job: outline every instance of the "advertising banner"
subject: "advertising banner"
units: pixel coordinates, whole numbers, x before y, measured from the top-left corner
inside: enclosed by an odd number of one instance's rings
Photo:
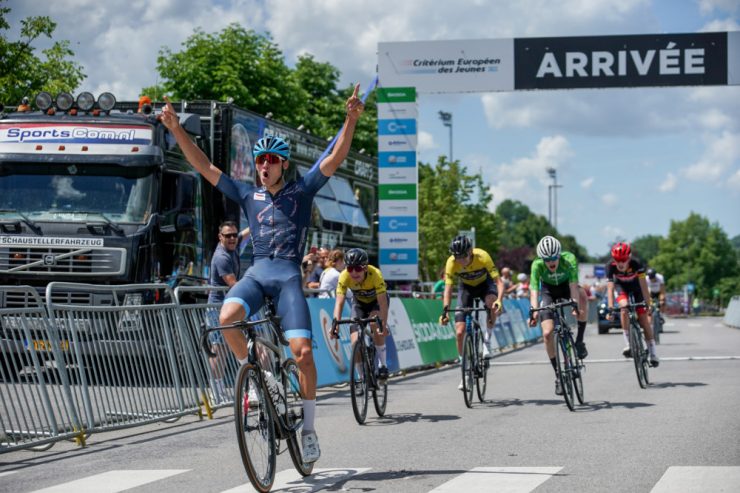
[[[409,368],[421,366],[423,362],[414,335],[411,322],[407,313],[405,307],[399,298],[391,298],[389,306],[388,324],[394,340],[398,363],[400,368]]]
[[[509,91],[514,89],[514,56],[513,39],[491,39],[487,40],[457,40],[378,43],[378,64],[379,82],[385,86],[412,86],[422,93],[430,93],[490,91]]]
[[[400,300],[406,309],[423,364],[432,364],[437,362],[453,360],[458,357],[454,329],[452,323],[442,327],[438,322],[442,309],[442,300],[431,300],[404,298]]]

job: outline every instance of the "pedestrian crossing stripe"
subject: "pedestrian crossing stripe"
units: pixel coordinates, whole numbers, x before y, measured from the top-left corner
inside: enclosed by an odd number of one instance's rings
[[[34,491],[33,493],[115,493],[160,480],[189,471],[187,468],[183,470],[115,470],[64,483],[39,490]]]
[[[536,467],[508,467],[477,467],[461,473],[432,489],[428,493],[442,493],[462,491],[473,493],[495,491],[501,493],[530,493],[541,485],[559,474],[563,467],[558,466]],[[685,493],[735,492],[740,484],[740,466],[670,466],[653,487],[651,493],[671,493],[677,491]],[[148,484],[191,471],[187,469],[167,470],[114,470],[59,484],[35,491],[34,493],[116,493]],[[370,468],[316,468],[311,476],[303,477],[293,468],[277,472],[272,491],[298,491],[305,493],[334,489],[339,485],[344,488],[347,481],[372,469]],[[228,493],[255,491],[248,481],[238,486],[221,492]],[[0,477],[7,477],[18,471],[0,471]]]

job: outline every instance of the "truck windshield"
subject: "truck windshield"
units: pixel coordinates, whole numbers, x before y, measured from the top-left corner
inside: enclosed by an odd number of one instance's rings
[[[85,221],[89,214],[101,213],[116,223],[144,223],[151,211],[154,167],[126,167],[103,164],[78,164],[1,163],[0,168],[0,209],[19,211],[35,221]]]

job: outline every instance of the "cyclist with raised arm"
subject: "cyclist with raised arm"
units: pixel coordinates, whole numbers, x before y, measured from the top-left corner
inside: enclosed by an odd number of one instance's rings
[[[343,127],[331,152],[298,180],[285,181],[285,173],[289,166],[290,148],[287,142],[278,136],[266,135],[258,140],[253,149],[257,178],[261,186],[235,181],[210,162],[205,154],[195,145],[181,125],[173,106],[168,101],[159,118],[175,138],[187,160],[201,175],[230,199],[240,204],[249,222],[253,245],[253,263],[242,278],[228,292],[219,317],[222,326],[242,320],[258,311],[262,306],[266,296],[272,297],[290,348],[300,369],[300,384],[303,401],[303,414],[302,453],[304,462],[313,463],[321,456],[315,429],[315,415],[317,374],[312,351],[312,331],[309,310],[302,288],[302,276],[300,266],[303,255],[314,196],[336,171],[348,154],[357,122],[364,109],[364,105],[358,96],[359,83],[346,103],[346,116]],[[236,330],[226,330],[223,335],[235,356],[243,365],[248,359],[248,348],[245,334]]]
[[[628,358],[632,357],[629,345],[629,313],[626,307],[629,303],[629,296],[632,295],[634,302],[639,303],[644,301],[650,304],[651,300],[649,294],[644,267],[639,261],[631,257],[631,246],[627,243],[619,242],[613,245],[611,252],[612,260],[607,266],[606,273],[607,283],[607,299],[609,311],[613,309],[615,290],[617,294],[616,300],[621,309],[621,324],[626,345],[622,352],[624,356]],[[659,364],[659,359],[656,352],[656,345],[653,332],[649,322],[648,314],[649,310],[643,306],[636,309],[639,324],[645,332],[645,338],[648,344],[651,365],[656,368]],[[610,311],[607,316],[610,320],[613,315]]]
[[[479,248],[473,248],[470,239],[464,235],[454,237],[449,247],[450,257],[446,260],[445,275],[445,287],[443,295],[443,312],[439,320],[442,325],[449,323],[449,316],[447,311],[450,306],[454,282],[459,280],[458,289],[457,308],[472,308],[476,298],[482,300],[486,308],[490,310],[487,321],[487,330],[484,339],[483,351],[485,359],[490,357],[488,346],[497,315],[502,309],[502,303],[499,297],[499,293],[503,294],[504,290],[503,283],[490,255],[484,250]],[[465,314],[461,312],[455,312],[455,326],[458,354],[462,357],[462,349],[465,332]],[[457,389],[463,390],[462,380]]]
[[[577,260],[573,253],[561,250],[561,244],[558,239],[551,236],[544,236],[539,242],[536,249],[538,257],[532,264],[530,279],[530,303],[532,307],[545,306],[562,300],[572,300],[577,302],[577,307],[572,311],[577,320],[576,350],[578,358],[583,359],[587,357],[588,353],[584,340],[588,312],[586,291],[578,285],[579,279]],[[562,395],[563,391],[557,374],[556,351],[553,334],[554,326],[554,314],[552,310],[545,310],[540,312],[533,312],[529,322],[530,326],[535,326],[539,319],[541,326],[547,355],[556,374],[555,385],[555,395]],[[539,297],[540,292],[542,298],[540,303]]]
[[[352,248],[345,253],[345,268],[340,275],[336,290],[336,299],[333,317],[332,338],[338,338],[336,321],[340,319],[348,290],[352,292],[351,311],[351,318],[370,318],[379,316],[381,321],[381,333],[377,332],[376,324],[371,324],[374,344],[379,362],[378,379],[384,381],[388,379],[387,356],[385,339],[388,334],[387,321],[388,315],[389,297],[381,271],[377,268],[369,264],[368,255],[365,250],[358,248]],[[355,342],[360,334],[361,327],[353,324],[350,328],[351,343]],[[355,361],[354,365],[362,365],[360,361]],[[359,375],[363,373],[358,370]]]

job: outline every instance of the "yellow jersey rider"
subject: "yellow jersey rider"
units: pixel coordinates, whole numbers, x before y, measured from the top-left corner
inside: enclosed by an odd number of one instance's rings
[[[496,319],[497,313],[501,311],[501,302],[499,298],[499,293],[503,293],[503,282],[489,254],[483,249],[473,248],[470,240],[467,236],[459,235],[452,240],[449,249],[451,255],[447,260],[445,270],[445,287],[443,295],[443,302],[444,310],[439,322],[446,325],[450,321],[446,310],[450,307],[453,284],[459,279],[457,308],[472,307],[476,298],[483,300],[486,307],[490,309],[484,347],[484,356],[489,358],[489,351],[488,347],[493,327]],[[462,355],[462,347],[465,330],[465,315],[458,311],[455,315],[455,326],[458,354]],[[462,389],[462,381],[458,388]]]

